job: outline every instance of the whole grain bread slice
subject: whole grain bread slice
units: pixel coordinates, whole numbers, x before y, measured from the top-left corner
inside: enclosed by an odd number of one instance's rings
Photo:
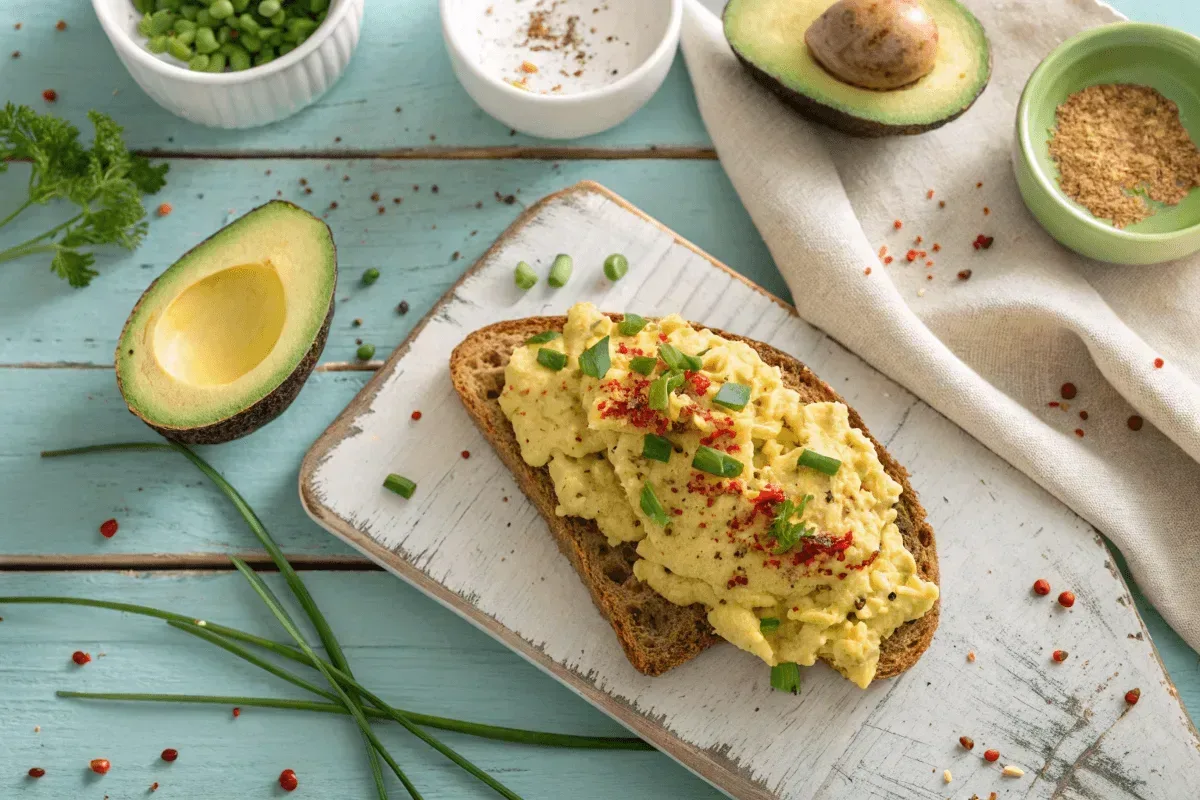
[[[523,461],[513,428],[499,407],[498,398],[505,382],[504,371],[511,353],[530,336],[548,330],[563,330],[565,316],[528,318],[497,323],[474,332],[454,349],[450,361],[451,380],[467,411],[544,518],[559,547],[574,566],[603,616],[609,621],[631,664],[645,675],[656,676],[687,661],[721,640],[708,624],[706,609],[700,603],[686,608],[672,604],[633,576],[632,565],[637,559],[635,544],[627,543],[612,547],[593,521],[557,515],[554,489],[547,468],[533,468]],[[897,525],[923,579],[938,583],[939,575],[935,538],[905,470],[870,433],[856,411],[850,407],[849,421],[870,439],[886,472],[904,487],[898,506]],[[893,677],[912,666],[930,644],[939,619],[939,603],[922,617],[904,624],[884,641],[876,678]],[[755,348],[765,363],[781,368],[784,383],[808,402],[843,401],[833,389],[792,356],[763,343],[713,329],[727,339],[743,341]]]

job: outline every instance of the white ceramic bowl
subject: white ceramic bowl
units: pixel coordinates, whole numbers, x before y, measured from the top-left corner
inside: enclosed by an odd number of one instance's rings
[[[567,17],[578,16],[577,32],[584,45],[564,48],[526,37],[535,4],[513,0],[439,0],[443,35],[456,76],[471,97],[487,113],[512,128],[534,136],[561,139],[591,135],[620,124],[641,107],[661,85],[673,61],[681,30],[683,0],[559,0],[550,10],[549,26],[561,36]],[[523,73],[519,66],[527,60],[540,69],[534,74]],[[525,79],[528,89],[518,87]]]
[[[91,0],[101,25],[124,65],[141,88],[160,106],[183,118],[202,125],[225,128],[248,128],[264,125],[288,117],[315,101],[340,78],[359,40],[365,0],[332,0],[326,20],[295,50],[264,65],[239,72],[219,73],[194,72],[168,56],[151,54],[145,47],[145,38],[136,31],[140,16],[130,0]]]

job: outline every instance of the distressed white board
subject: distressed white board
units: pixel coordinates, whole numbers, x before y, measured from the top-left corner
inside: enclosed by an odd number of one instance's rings
[[[311,450],[300,473],[302,500],[315,521],[490,633],[716,786],[737,798],[928,798],[1011,797],[1113,800],[1200,797],[1200,742],[1149,640],[1125,586],[1100,537],[1087,523],[947,420],[795,315],[791,310],[594,183],[582,183],[531,207],[449,293]],[[449,353],[470,331],[499,320],[562,312],[577,300],[591,300],[603,310],[672,313],[770,343],[802,359],[859,410],[873,432],[910,471],[939,541],[943,598],[941,624],[932,646],[913,670],[863,691],[822,665],[806,670],[800,698],[770,691],[762,662],[726,644],[657,679],[634,671],[543,523],[461,407],[448,378]],[[511,278],[515,262],[526,259],[543,273],[559,251],[573,254],[576,274],[564,289],[517,290]],[[1029,591],[1038,576],[1079,597],[1070,611]],[[419,489],[409,501],[380,489],[381,478],[393,470],[417,480]],[[629,256],[630,273],[614,285],[603,278],[600,264],[613,251]],[[1143,690],[1139,705],[1127,708],[1122,695],[1133,686]],[[1024,778],[1001,777],[1004,764],[1020,765]],[[984,762],[982,752],[994,746],[1003,754],[996,764]],[[1065,665],[1049,660],[1056,647],[1071,651]],[[961,734],[975,739],[973,753],[958,746]]]

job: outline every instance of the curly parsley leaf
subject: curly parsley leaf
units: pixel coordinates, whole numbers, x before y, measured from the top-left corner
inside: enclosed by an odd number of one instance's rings
[[[807,503],[813,499],[812,495],[805,495],[801,500],[798,506],[789,499],[780,505],[768,531],[769,535],[775,539],[777,544],[773,554],[779,555],[787,552],[802,538],[815,536],[815,529],[806,527],[802,522],[792,523],[791,518],[802,515]]]

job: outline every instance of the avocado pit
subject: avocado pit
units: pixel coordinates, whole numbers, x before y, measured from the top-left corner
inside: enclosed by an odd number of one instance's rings
[[[878,90],[891,90],[906,86],[929,74],[935,67],[939,34],[937,24],[917,0],[839,0],[816,19],[805,32],[804,40],[814,59],[837,79],[856,86]]]

